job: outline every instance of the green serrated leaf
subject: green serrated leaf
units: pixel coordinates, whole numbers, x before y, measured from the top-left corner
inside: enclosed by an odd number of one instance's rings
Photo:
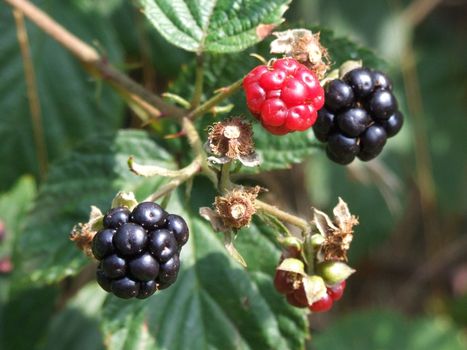
[[[161,182],[160,178],[145,179],[132,174],[127,167],[127,160],[130,155],[141,161],[151,159],[166,167],[173,167],[171,156],[150,139],[147,133],[140,131],[122,131],[114,135],[101,136],[88,141],[67,157],[54,164],[50,171],[49,177],[40,191],[34,206],[26,219],[24,232],[20,236],[15,249],[14,261],[19,282],[51,283],[78,272],[89,260],[76,247],[69,239],[69,234],[74,224],[87,221],[91,205],[96,205],[104,211],[109,210],[113,196],[120,190],[149,193],[148,189],[155,189]]]
[[[130,334],[126,325],[140,329],[147,327],[151,336],[156,342],[155,349],[269,349],[296,349],[303,348],[307,330],[305,313],[288,305],[283,297],[274,290],[272,276],[280,253],[277,245],[272,242],[268,228],[254,225],[238,233],[235,243],[247,262],[249,269],[245,270],[227,254],[222,243],[221,236],[213,232],[208,225],[193,213],[197,211],[198,203],[189,211],[183,205],[183,193],[180,191],[172,195],[168,211],[182,215],[190,226],[190,239],[181,254],[181,270],[177,282],[169,288],[157,293],[146,301],[124,301],[109,297],[104,307],[103,329],[110,348],[123,349],[120,344],[129,344],[139,337],[138,333]],[[206,189],[198,182],[193,189],[206,197]],[[143,311],[147,318],[141,317]],[[207,202],[213,198],[204,198]]]
[[[272,0],[268,1],[258,0],[239,1],[231,0],[140,0],[143,11],[147,17],[160,33],[171,43],[188,51],[201,52],[205,51],[223,53],[241,51],[262,40],[272,29],[283,21],[283,16],[291,0]]]
[[[155,349],[155,342],[154,337],[150,334],[148,325],[146,319],[146,313],[148,305],[148,301],[134,300],[123,300],[111,295],[107,297],[103,310],[103,319],[102,328],[105,338],[105,345],[107,349],[118,350],[149,349]]]
[[[60,158],[77,143],[86,137],[114,130],[121,124],[123,102],[106,86],[96,96],[96,85],[89,77],[77,60],[71,56],[68,52],[34,25],[26,21],[33,66],[35,71],[48,161]],[[0,173],[0,190],[8,189],[21,174],[32,174],[39,178],[39,165],[36,152],[38,148],[34,141],[33,124],[28,103],[22,60],[12,13],[9,7],[3,6],[1,14],[0,66],[2,67],[2,78],[0,82],[0,108],[2,115],[0,122],[0,136],[2,143],[0,150],[0,162],[2,169]],[[73,33],[88,43],[94,42],[105,48],[105,56],[115,63],[122,62],[122,53],[109,21],[103,18],[96,18],[95,14],[86,15],[77,11],[75,7],[67,2],[53,0],[47,1],[46,12]]]

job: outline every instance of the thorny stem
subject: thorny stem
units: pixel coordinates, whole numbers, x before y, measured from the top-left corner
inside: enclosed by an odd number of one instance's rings
[[[266,203],[259,200],[255,200],[255,205],[257,209],[273,216],[284,222],[286,222],[300,228],[305,232],[310,232],[311,228],[307,221],[301,218],[286,212],[276,207]]]
[[[203,92],[204,74],[204,57],[202,53],[198,53],[196,57],[195,83],[194,91],[191,103],[191,108],[195,109],[199,106]]]
[[[210,111],[214,107],[240,89],[242,85],[243,78],[226,87],[219,89],[220,92],[202,104],[187,115],[187,118],[194,119],[198,116],[202,115]]]
[[[21,12],[51,37],[68,50],[85,65],[90,74],[98,77],[106,81],[113,87],[131,104],[136,104],[151,116],[156,118],[161,115],[179,118],[184,114],[183,110],[175,106],[166,103],[158,96],[152,93],[130,78],[116,69],[109,63],[105,57],[101,57],[95,49],[68,31],[49,16],[33,4],[26,0],[5,0],[9,5]]]
[[[28,36],[24,20],[24,16],[23,13],[15,9],[13,13],[15,19],[17,31],[17,35],[22,57],[26,82],[29,106],[33,127],[33,132],[39,166],[39,172],[42,179],[46,176],[48,160],[47,149],[44,136],[44,131],[42,122],[40,102],[37,87],[34,68],[30,52]]]

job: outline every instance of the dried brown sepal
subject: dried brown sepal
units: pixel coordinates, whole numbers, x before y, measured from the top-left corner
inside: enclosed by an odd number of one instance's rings
[[[74,226],[70,234],[70,240],[74,242],[80,250],[82,250],[88,257],[93,257],[92,250],[92,241],[95,235],[99,230],[103,228],[103,215],[99,208],[92,206],[89,221],[86,223],[79,223]]]
[[[317,257],[319,261],[347,261],[347,251],[349,250],[353,237],[353,227],[358,224],[358,220],[355,216],[351,214],[346,203],[339,197],[339,202],[333,210],[334,218],[332,221],[327,214],[316,209],[314,209],[314,223],[318,230],[324,238],[324,242],[320,246]]]
[[[319,79],[322,79],[325,75],[330,66],[330,61],[327,49],[320,44],[320,33],[313,34],[310,30],[304,29],[293,29],[285,31],[271,33],[278,38],[271,42],[270,47],[270,53],[275,54],[284,54],[285,56],[292,57],[312,70],[318,75]]]
[[[250,157],[254,152],[253,132],[251,124],[238,117],[233,117],[214,124],[208,129],[208,147],[211,153],[221,157],[225,156],[231,159],[239,159],[243,157]]]
[[[214,205],[215,211],[221,218],[225,226],[229,228],[238,229],[248,225],[251,221],[252,216],[255,214],[256,210],[254,202],[260,190],[259,186],[252,188],[239,187],[228,192],[223,196],[216,196]]]

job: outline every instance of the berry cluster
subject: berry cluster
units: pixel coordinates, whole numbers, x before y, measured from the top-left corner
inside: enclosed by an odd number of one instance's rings
[[[327,152],[328,158],[340,164],[350,164],[356,156],[363,161],[367,161],[376,157],[382,150],[388,138],[397,134],[403,125],[403,117],[398,108],[397,100],[392,93],[392,84],[388,77],[381,72],[364,68],[357,68],[347,73],[343,78],[330,81],[325,87],[325,107],[319,111],[317,121],[313,128],[316,138],[323,142],[327,142]]]
[[[117,207],[109,210],[103,218],[104,228],[95,235],[92,242],[92,252],[95,258],[100,261],[96,274],[97,281],[103,289],[125,299],[135,297],[142,299],[149,297],[157,290],[165,289],[176,281],[180,265],[179,254],[183,245],[188,241],[189,231],[186,223],[182,217],[173,214],[169,214],[158,205],[152,202],[141,202],[131,211],[125,207]]]
[[[274,281],[275,288],[280,293],[286,296],[287,302],[291,305],[300,308],[308,307],[313,312],[324,312],[330,310],[334,302],[340,299],[343,295],[346,284],[345,280],[332,286],[327,286],[325,296],[309,305],[306,296],[304,287],[300,280],[296,278],[295,274],[287,271],[276,270]]]
[[[252,114],[261,121],[263,127],[271,133],[277,135],[283,135],[290,132],[307,130],[314,124],[317,118],[317,111],[324,106],[324,91],[315,73],[292,58],[276,59],[271,65],[260,65],[253,69],[243,80],[243,85],[246,95],[247,106]]]

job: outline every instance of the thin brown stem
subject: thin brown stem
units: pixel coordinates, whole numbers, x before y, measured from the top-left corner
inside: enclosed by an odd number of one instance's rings
[[[210,111],[214,107],[240,89],[242,85],[243,78],[230,85],[219,90],[220,92],[198,107],[188,114],[187,118],[193,119]]]
[[[417,26],[419,24],[444,0],[415,0],[404,10],[403,14],[404,20],[408,23],[413,27]]]
[[[282,221],[298,227],[304,231],[308,232],[310,230],[310,226],[307,221],[303,219],[292,214],[286,212],[276,207],[266,203],[259,200],[255,200],[255,205],[258,210],[269,214],[277,218]]]
[[[129,101],[137,104],[151,116],[156,117],[161,115],[179,118],[185,114],[184,110],[172,105],[167,104],[158,96],[152,93],[130,78],[116,69],[109,63],[105,57],[101,57],[95,49],[68,31],[40,9],[28,1],[24,0],[4,0],[11,6],[21,12],[45,32],[73,54],[76,58],[80,60],[91,74],[103,79],[116,89]]]
[[[34,68],[29,48],[29,42],[23,13],[17,10],[13,10],[13,14],[15,19],[18,40],[22,56],[29,106],[33,127],[33,132],[36,151],[39,165],[39,173],[41,178],[44,179],[47,171],[48,160],[47,149],[42,121],[40,101],[38,93]]]

